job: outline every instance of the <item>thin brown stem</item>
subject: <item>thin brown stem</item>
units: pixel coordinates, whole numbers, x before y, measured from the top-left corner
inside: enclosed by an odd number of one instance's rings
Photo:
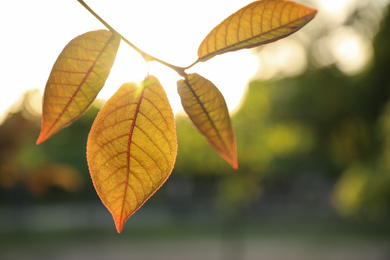
[[[146,62],[153,61],[159,62],[160,63],[176,71],[179,75],[184,77],[187,75],[185,71],[187,69],[191,67],[196,64],[198,60],[189,66],[185,67],[181,67],[173,65],[169,63],[159,59],[143,51],[135,45],[132,43],[121,34],[117,31],[95,12],[82,0],[76,0],[86,9],[96,18],[106,27],[113,33],[118,34],[122,39],[125,42],[142,56]]]
[[[192,67],[197,64],[200,60],[198,59],[190,65],[186,67],[182,68],[185,70],[186,70]]]

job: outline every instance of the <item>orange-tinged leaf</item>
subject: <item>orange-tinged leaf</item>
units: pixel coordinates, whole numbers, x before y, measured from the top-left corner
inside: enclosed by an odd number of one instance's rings
[[[37,145],[41,143],[82,116],[94,100],[101,89],[104,85],[115,59],[121,38],[118,34],[114,34],[106,30],[99,30],[86,33],[75,38],[64,48],[53,67],[46,85],[43,102],[42,122],[41,131],[37,141]]]
[[[105,104],[97,116],[92,126],[87,143],[87,157],[90,173],[97,193],[114,218],[117,230],[120,233],[126,220],[150,197],[154,194],[159,187],[164,183],[169,176],[173,168],[177,153],[177,145],[174,115],[165,92],[160,83],[154,76],[148,76],[140,87],[133,83],[124,84],[119,89]]]
[[[205,136],[208,142],[234,169],[238,169],[236,142],[228,110],[224,97],[215,85],[210,81],[195,73],[186,76],[185,80],[178,81],[178,91],[184,109],[197,129]]]
[[[316,10],[294,2],[286,0],[260,0],[252,3],[234,13],[213,29],[206,37],[200,45],[198,51],[199,61],[205,61],[219,54],[246,48],[250,48],[273,42],[289,35],[297,31],[314,18],[318,10]]]

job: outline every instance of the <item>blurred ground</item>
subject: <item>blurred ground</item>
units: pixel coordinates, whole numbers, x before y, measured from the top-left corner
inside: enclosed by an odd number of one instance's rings
[[[139,260],[160,259],[174,260],[185,259],[189,260],[202,259],[230,259],[255,260],[259,259],[278,260],[307,260],[311,259],[324,260],[390,260],[390,254],[388,246],[385,242],[347,241],[329,241],[325,243],[317,241],[310,242],[289,238],[243,238],[240,242],[226,244],[223,240],[216,238],[181,238],[140,240],[134,239],[120,239],[120,241],[111,240],[107,242],[105,239],[93,237],[77,237],[73,235],[62,241],[50,241],[43,243],[36,240],[27,242],[18,248],[6,249],[0,253],[1,259],[17,260],[32,259],[55,259],[59,260],[72,259],[96,260],[111,259],[135,259]]]
[[[60,205],[35,208],[26,208],[23,212],[19,211],[24,218],[12,219],[9,209],[1,208],[0,231],[0,259],[13,260],[30,260],[103,259],[132,259],[136,260],[165,259],[174,260],[178,259],[249,260],[265,259],[270,260],[386,260],[390,259],[390,226],[377,223],[367,224],[337,221],[318,222],[305,222],[293,220],[242,220],[220,223],[198,217],[191,220],[174,220],[167,211],[148,208],[142,209],[132,217],[121,234],[117,234],[110,216],[101,205]],[[18,222],[18,226],[11,226]]]

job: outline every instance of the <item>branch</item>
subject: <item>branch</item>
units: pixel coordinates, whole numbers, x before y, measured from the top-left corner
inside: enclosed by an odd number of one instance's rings
[[[182,67],[176,66],[164,61],[157,58],[143,51],[135,45],[132,43],[121,34],[117,31],[95,12],[82,0],[76,0],[86,9],[96,18],[106,27],[113,33],[118,34],[122,39],[125,42],[142,56],[146,62],[153,61],[159,62],[160,63],[176,71],[179,75],[184,77],[187,75],[185,71],[187,69],[191,67],[196,64],[199,60],[196,61],[192,64],[186,67]]]

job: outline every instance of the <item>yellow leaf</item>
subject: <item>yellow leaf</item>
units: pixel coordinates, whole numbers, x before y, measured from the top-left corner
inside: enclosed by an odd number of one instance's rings
[[[184,109],[196,127],[206,138],[208,142],[234,169],[238,169],[236,142],[234,132],[231,123],[227,106],[223,96],[213,83],[199,75],[195,73],[186,76],[185,80],[178,81],[178,91]]]
[[[121,37],[106,30],[99,30],[86,33],[75,38],[64,48],[54,65],[46,85],[43,102],[42,123],[41,131],[37,141],[37,145],[41,143],[82,116],[87,109],[94,100],[101,89],[104,85],[115,59],[117,51],[119,47]]]
[[[87,143],[87,158],[90,172],[96,191],[104,204],[112,214],[118,231],[120,233],[126,220],[150,197],[154,194],[159,187],[164,183],[169,176],[173,168],[177,153],[177,145],[174,115],[165,92],[159,81],[153,76],[148,76],[140,87],[132,83],[123,84],[119,89],[106,103],[98,114],[92,126]]]
[[[252,3],[241,9],[227,18],[209,33],[200,45],[198,51],[199,61],[205,61],[219,54],[246,48],[250,48],[273,42],[289,35],[297,31],[314,18],[318,10],[316,10],[294,2],[286,0],[260,0]]]

